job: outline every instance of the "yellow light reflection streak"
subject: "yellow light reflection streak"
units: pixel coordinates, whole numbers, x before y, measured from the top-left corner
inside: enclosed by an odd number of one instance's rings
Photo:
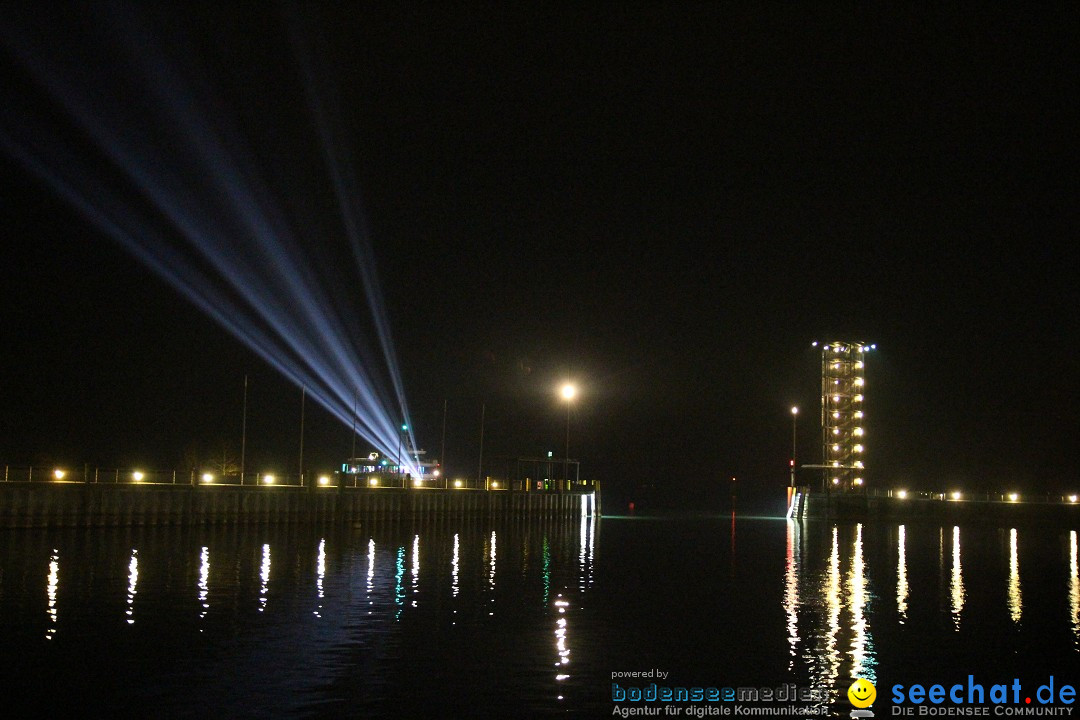
[[[59,568],[58,550],[54,549],[50,558],[49,569],[49,573],[47,579],[47,609],[50,625],[46,633],[46,639],[51,640],[57,631],[58,610],[57,603],[58,578]]]
[[[264,544],[262,562],[260,570],[260,583],[259,612],[263,612],[267,604],[268,596],[268,584],[270,575],[271,561],[270,544]]]
[[[790,671],[793,667],[797,646],[800,639],[798,635],[798,618],[797,614],[798,606],[798,569],[795,557],[795,548],[798,543],[797,537],[798,527],[794,521],[789,519],[787,523],[785,578],[784,608],[787,619],[787,625],[789,649],[789,655],[788,670]]]
[[[201,547],[199,579],[198,586],[199,590],[198,597],[202,609],[199,615],[200,619],[206,618],[209,606],[208,599],[208,583],[210,568],[209,553],[208,546]],[[199,632],[203,632],[202,627]]]
[[[133,548],[131,558],[129,564],[129,581],[127,599],[127,608],[126,612],[128,625],[134,624],[133,609],[134,598],[137,592],[138,570],[138,565],[137,550]]]
[[[317,562],[317,574],[316,579],[317,597],[319,602],[313,614],[317,617],[321,617],[322,603],[324,596],[324,582],[326,567],[325,538],[321,538],[318,549]]]
[[[950,586],[952,615],[955,630],[959,631],[961,615],[965,600],[966,593],[963,581],[960,550],[960,530],[958,526],[954,526],[953,531],[952,560],[952,573]]]
[[[1010,531],[1010,570],[1008,582],[1008,604],[1010,617],[1014,623],[1019,623],[1022,615],[1022,600],[1019,573],[1017,536],[1017,530],[1013,527]]]
[[[419,536],[415,535],[412,548],[412,564],[411,568],[412,592],[414,594],[418,593],[418,583],[420,568],[420,543]],[[411,603],[412,607],[417,607],[417,600],[414,598]]]
[[[906,563],[906,529],[904,525],[900,525],[898,531],[898,558],[897,581],[897,608],[899,616],[900,624],[905,624],[907,617],[907,603],[909,592]]]
[[[369,603],[369,607],[368,614],[373,614],[370,608],[373,604],[371,597],[373,589],[374,568],[375,556],[375,543],[373,539],[369,539],[368,548],[368,564],[366,590]]]
[[[1072,627],[1076,641],[1080,644],[1080,568],[1078,568],[1078,550],[1077,531],[1073,530],[1070,533],[1070,562],[1069,595],[1070,616]]]
[[[825,677],[820,684],[825,687],[834,687],[839,674],[840,660],[837,650],[837,639],[840,628],[839,618],[841,610],[841,584],[838,533],[838,529],[834,526],[832,530],[832,546],[829,563],[829,569],[824,590],[828,615],[828,637],[826,643],[826,652],[827,668]]]
[[[862,526],[860,522],[856,526],[856,533],[849,577],[849,599],[852,618],[852,637],[850,655],[852,659],[851,678],[864,678],[872,682],[876,682],[872,644],[865,614],[865,608],[867,601],[867,585],[863,552]]]
[[[455,533],[454,540],[452,563],[452,593],[454,597],[458,597],[459,591],[460,561],[460,550],[459,535]]]

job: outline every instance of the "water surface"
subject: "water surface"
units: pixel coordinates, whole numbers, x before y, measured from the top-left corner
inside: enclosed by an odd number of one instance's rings
[[[1080,680],[1080,593],[1076,530],[1039,527],[959,527],[917,523],[839,524],[747,518],[584,518],[572,520],[508,524],[449,522],[350,527],[145,528],[7,532],[0,535],[0,658],[9,710],[36,714],[195,717],[610,717],[612,673],[663,670],[670,685],[775,687],[787,683],[826,690],[835,715],[848,713],[844,692],[855,676],[878,683],[881,709],[892,683],[960,682],[971,672],[986,682]],[[77,697],[79,712],[64,710]]]

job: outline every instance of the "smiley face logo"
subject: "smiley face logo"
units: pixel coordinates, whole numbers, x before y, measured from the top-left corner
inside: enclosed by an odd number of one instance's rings
[[[866,708],[873,704],[876,697],[876,688],[872,683],[865,679],[859,678],[852,683],[848,690],[848,698],[851,704],[857,708]]]

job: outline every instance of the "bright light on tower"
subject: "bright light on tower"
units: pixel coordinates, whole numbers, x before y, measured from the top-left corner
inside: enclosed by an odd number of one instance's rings
[[[561,395],[563,399],[568,401],[573,400],[576,395],[576,387],[572,384],[568,383],[563,385],[561,389]]]

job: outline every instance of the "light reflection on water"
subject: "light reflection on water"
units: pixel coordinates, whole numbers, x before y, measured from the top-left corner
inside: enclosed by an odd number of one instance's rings
[[[1010,548],[1008,594],[1009,613],[1011,620],[1015,623],[1020,623],[1022,616],[1022,600],[1019,570],[1019,562],[1017,532],[1016,528],[1011,528],[1010,533]]]
[[[906,547],[906,526],[901,524],[898,529],[898,538],[897,542],[898,556],[896,601],[900,624],[905,624],[907,619],[907,603],[909,590],[907,576]]]
[[[728,516],[690,526],[583,516],[570,522],[492,527],[454,523],[339,531],[199,529],[53,533],[34,544],[9,535],[0,543],[0,618],[9,640],[2,659],[69,665],[75,674],[92,672],[86,648],[126,647],[119,677],[140,678],[140,683],[96,678],[109,692],[174,697],[173,714],[184,715],[182,699],[197,685],[215,707],[242,713],[256,688],[271,683],[279,693],[258,702],[318,717],[324,704],[345,703],[370,717],[392,717],[399,704],[414,708],[477,692],[464,683],[489,674],[509,695],[476,700],[495,717],[513,708],[610,708],[603,697],[612,671],[664,666],[681,682],[722,682],[754,667],[750,681],[768,685],[789,681],[826,689],[837,700],[853,677],[891,680],[903,658],[950,663],[938,671],[965,671],[985,654],[1015,657],[1015,663],[1034,662],[1029,647],[1059,658],[1063,639],[1073,662],[1080,647],[1080,577],[1076,531],[1010,528],[995,546],[993,530],[911,524],[824,524],[793,520],[739,521],[739,564],[728,552]],[[1057,630],[1033,629],[1037,620],[1055,617]],[[951,649],[924,659],[927,642]],[[44,653],[42,635],[66,654]],[[13,629],[26,627],[34,636],[23,639]],[[1021,593],[1020,561],[1028,568]],[[407,678],[424,677],[425,691]],[[985,641],[995,652],[979,653]]]
[[[1078,568],[1078,548],[1077,531],[1071,530],[1069,534],[1069,578],[1068,582],[1069,610],[1070,621],[1076,643],[1080,648],[1080,568]]]
[[[961,614],[964,605],[965,593],[962,572],[960,552],[960,530],[959,526],[954,526],[952,533],[953,540],[952,545],[952,572],[950,585],[951,611],[955,629],[959,631]]]

